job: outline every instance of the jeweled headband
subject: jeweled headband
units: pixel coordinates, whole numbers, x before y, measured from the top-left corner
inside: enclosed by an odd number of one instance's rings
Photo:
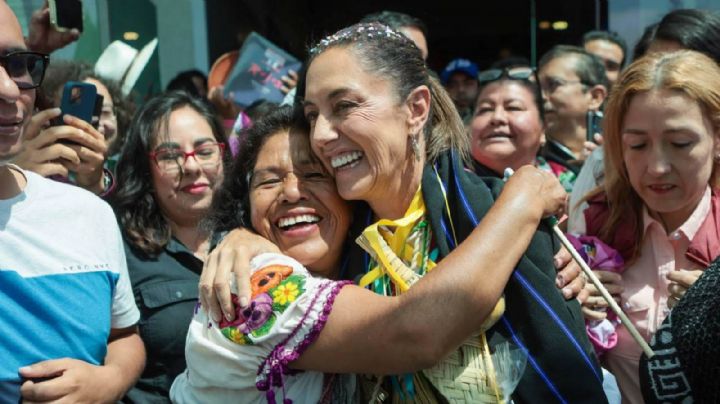
[[[409,38],[385,25],[373,22],[374,23],[360,23],[342,29],[334,34],[330,35],[319,41],[317,45],[310,49],[310,55],[315,56],[321,53],[325,50],[340,43],[351,42],[361,39],[371,40],[376,39],[385,39],[405,41],[414,45]]]

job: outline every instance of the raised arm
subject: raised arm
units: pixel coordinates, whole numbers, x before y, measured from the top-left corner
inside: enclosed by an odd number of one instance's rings
[[[551,175],[530,167],[524,167],[511,177],[495,204],[466,240],[407,292],[397,297],[384,297],[355,286],[346,286],[338,295],[326,325],[318,338],[292,366],[296,368],[329,372],[399,373],[428,367],[436,363],[474,332],[478,331],[500,297],[512,271],[531,241],[541,218],[564,208],[567,195],[556,179]]]

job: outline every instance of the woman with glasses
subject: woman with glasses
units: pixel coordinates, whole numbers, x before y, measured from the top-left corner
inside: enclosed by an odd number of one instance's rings
[[[146,367],[136,386],[127,394],[129,402],[168,402],[168,391],[173,380],[185,367],[184,352],[185,336],[198,295],[197,282],[210,246],[210,233],[197,226],[209,211],[213,190],[223,177],[225,150],[223,130],[213,113],[206,104],[182,92],[170,92],[150,100],[138,111],[127,133],[126,141],[121,150],[117,168],[118,187],[111,200],[124,236],[129,273],[137,304],[141,312],[140,333],[147,348],[148,356]]]

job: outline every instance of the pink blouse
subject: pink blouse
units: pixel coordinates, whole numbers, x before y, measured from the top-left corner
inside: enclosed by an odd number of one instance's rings
[[[683,269],[688,270],[705,269],[687,259],[685,254],[692,240],[710,212],[711,192],[708,186],[700,202],[691,215],[677,230],[668,235],[661,224],[650,216],[645,207],[643,214],[644,235],[638,260],[622,273],[624,291],[621,296],[622,308],[644,338],[649,341],[669,312],[667,301],[669,296],[668,287],[671,283],[666,277],[671,271]],[[642,351],[624,326],[617,326],[618,342],[617,346],[606,354],[605,359],[607,367],[616,377],[622,393],[623,403],[643,403],[638,374],[639,361]]]

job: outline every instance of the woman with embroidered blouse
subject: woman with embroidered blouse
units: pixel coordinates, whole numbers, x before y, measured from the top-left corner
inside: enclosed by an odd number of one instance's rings
[[[294,124],[290,108],[283,108],[269,114],[249,131],[246,144],[223,185],[215,195],[210,221],[217,230],[231,229],[239,225],[250,225],[262,235],[275,243],[285,255],[265,254],[253,259],[252,300],[247,308],[239,309],[233,321],[213,322],[199,306],[190,327],[186,348],[188,370],[179,376],[170,394],[174,402],[225,402],[239,399],[248,402],[274,397],[279,392],[296,402],[355,401],[360,392],[355,377],[308,372],[291,377],[290,366],[302,368],[304,350],[310,348],[310,359],[331,354],[326,347],[313,354],[311,343],[326,345],[336,338],[343,338],[344,343],[358,345],[359,340],[367,340],[359,347],[368,357],[365,363],[357,364],[359,370],[384,372],[392,369],[420,369],[427,360],[386,343],[401,338],[422,339],[423,324],[431,323],[446,330],[437,332],[448,339],[447,346],[456,345],[462,334],[478,328],[486,315],[480,305],[472,304],[476,288],[465,288],[455,284],[462,278],[452,275],[463,269],[476,273],[482,272],[456,263],[424,281],[400,298],[381,297],[358,287],[344,287],[348,281],[334,281],[343,269],[341,258],[351,217],[350,205],[339,197],[333,180],[311,152],[306,130]],[[563,205],[563,190],[553,177],[528,168],[519,171],[502,193],[507,202],[507,212],[516,211],[516,227],[498,236],[516,239],[520,230],[519,247],[511,248],[509,258],[498,258],[497,265],[512,265],[528,241],[540,218]],[[457,316],[463,314],[476,319],[465,324],[452,316],[435,317],[422,308],[449,292],[456,294],[457,298],[446,298],[446,308]],[[487,252],[476,241],[467,245],[474,251],[458,251],[456,262]],[[545,198],[534,198],[538,189],[546,189]],[[347,354],[332,357],[340,363]],[[392,318],[399,326],[388,325]],[[384,331],[384,339],[374,338]],[[498,219],[488,216],[489,223]]]
[[[605,183],[588,198],[589,207],[585,211],[584,234],[598,237],[621,253],[626,263],[621,274],[598,271],[599,277],[620,302],[633,323],[647,340],[651,338],[676,302],[720,253],[720,222],[717,193],[720,153],[720,67],[709,57],[694,51],[680,51],[674,53],[649,55],[633,63],[616,83],[606,108],[605,147]],[[606,353],[605,362],[618,379],[624,402],[643,403],[638,376],[638,365],[642,351],[622,325],[617,325],[617,345]],[[583,304],[586,317],[593,319],[604,318],[606,305],[593,286],[589,288],[592,296]]]
[[[334,179],[341,198],[356,201],[349,241],[359,237],[359,247],[348,242],[346,279],[359,279],[359,285],[384,296],[398,296],[390,301],[428,316],[433,321],[421,321],[417,314],[395,315],[382,308],[383,298],[363,295],[355,288],[343,288],[323,332],[298,360],[291,362],[292,367],[330,372],[373,372],[392,375],[379,388],[389,389],[396,398],[439,400],[460,396],[469,401],[501,401],[499,382],[490,357],[493,352],[511,343],[528,357],[513,400],[605,400],[601,373],[584,331],[578,303],[564,300],[556,284],[565,285],[557,276],[552,255],[558,247],[547,224],[534,222],[527,234],[514,222],[534,209],[508,199],[499,178],[479,178],[463,168],[469,160],[467,137],[451,101],[437,81],[430,77],[418,50],[408,39],[381,24],[357,24],[322,40],[311,52],[306,74],[301,77],[299,108],[310,125],[310,143],[315,154]],[[226,286],[232,261],[246,262],[255,252],[271,250],[266,240],[235,231],[221,244],[232,247],[229,254],[213,254],[201,277],[202,305],[217,316],[219,303],[210,291],[217,290],[227,322],[236,318]],[[334,316],[342,320],[353,316],[337,309],[346,291],[358,307],[379,313],[361,316],[360,324],[328,329]],[[237,271],[237,303],[247,308],[251,295],[246,271]],[[442,294],[438,286],[446,276],[458,282]],[[388,352],[373,351],[367,344],[378,342],[394,349]],[[535,188],[535,196],[540,195],[547,191]],[[541,174],[531,167],[520,170]],[[514,188],[512,176],[506,187]]]

